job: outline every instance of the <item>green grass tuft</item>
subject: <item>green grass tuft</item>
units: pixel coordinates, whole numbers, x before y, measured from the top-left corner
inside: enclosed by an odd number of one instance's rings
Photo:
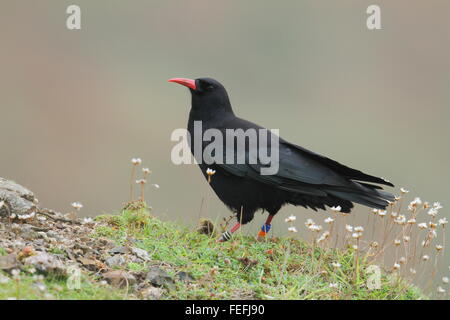
[[[393,275],[382,274],[380,289],[369,290],[366,285],[369,275],[366,271],[368,266],[363,257],[359,259],[358,273],[355,273],[355,258],[353,250],[325,249],[314,247],[303,241],[287,238],[274,239],[258,242],[252,237],[245,236],[239,233],[231,241],[224,243],[216,243],[215,238],[171,222],[164,222],[150,215],[146,207],[125,210],[119,215],[105,215],[95,218],[100,223],[92,232],[92,237],[106,237],[121,245],[131,244],[148,252],[151,260],[145,263],[128,263],[123,269],[134,272],[145,272],[150,265],[160,265],[174,280],[179,271],[185,271],[195,279],[191,282],[184,282],[176,280],[174,289],[165,289],[162,299],[357,299],[419,299],[424,298],[417,288],[411,286]],[[101,283],[94,275],[83,274],[82,288],[78,290],[68,290],[63,280],[48,278],[44,280],[50,294],[48,298],[63,299],[118,299],[133,297],[121,289],[114,289]],[[13,280],[0,286],[0,298],[39,299],[44,298],[34,284],[33,275],[23,275],[19,283]],[[340,268],[333,268],[332,262],[341,264]],[[337,283],[337,288],[329,286]]]

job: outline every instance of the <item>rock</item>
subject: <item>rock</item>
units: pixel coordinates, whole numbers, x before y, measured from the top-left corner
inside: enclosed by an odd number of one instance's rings
[[[115,247],[109,250],[109,253],[112,254],[126,254],[130,252],[130,249],[128,247],[122,246],[118,246],[120,247]]]
[[[20,236],[25,240],[33,240],[35,239],[42,238],[39,234],[39,233],[33,230],[31,225],[24,225],[20,233]]]
[[[150,260],[150,257],[147,251],[136,247],[132,247],[131,249],[132,253],[136,255],[139,258],[145,261],[146,261]]]
[[[11,253],[11,254],[4,256],[0,256],[0,270],[9,271],[18,267],[19,265],[16,254]]]
[[[50,238],[57,239],[55,240],[60,241],[62,238],[57,232],[53,230],[49,230],[48,232],[47,230],[47,236]]]
[[[106,266],[101,262],[97,260],[81,257],[77,259],[84,267],[90,271],[96,271],[104,269],[106,269]]]
[[[143,299],[150,300],[159,300],[161,297],[164,291],[163,289],[155,287],[150,287],[143,289],[140,293]]]
[[[104,279],[110,284],[114,286],[122,288],[123,287],[129,287],[135,284],[136,283],[136,279],[131,273],[121,270],[114,270],[103,274]]]
[[[146,276],[146,280],[150,282],[152,285],[157,286],[159,287],[164,286],[170,289],[174,289],[174,281],[165,271],[158,267],[154,266],[153,268],[152,266]]]
[[[186,282],[192,282],[196,280],[190,275],[190,274],[183,271],[176,273],[176,277],[179,281]]]
[[[16,183],[12,181],[0,178],[0,201],[4,202],[0,210],[0,216],[5,216],[9,214],[23,215],[27,215],[36,210],[37,200],[34,195],[31,191]]]
[[[110,257],[105,260],[105,264],[109,267],[111,268],[118,267],[125,265],[126,261],[124,257],[121,255],[115,255],[111,257]]]
[[[38,252],[37,254],[24,259],[23,264],[32,266],[41,273],[59,275],[66,275],[66,268],[62,262],[54,255],[48,253],[42,252]]]

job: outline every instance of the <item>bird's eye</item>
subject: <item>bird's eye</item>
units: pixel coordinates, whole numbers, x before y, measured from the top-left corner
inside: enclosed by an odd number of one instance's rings
[[[208,90],[213,90],[214,88],[214,86],[213,85],[209,85],[206,87],[206,90],[210,91]]]

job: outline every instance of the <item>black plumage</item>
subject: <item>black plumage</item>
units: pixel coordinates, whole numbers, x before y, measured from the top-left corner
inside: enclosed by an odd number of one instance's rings
[[[392,186],[394,185],[382,179],[345,166],[333,160],[279,138],[279,171],[274,175],[261,175],[259,169],[263,166],[259,161],[255,164],[248,163],[242,164],[198,164],[207,179],[206,169],[210,168],[216,171],[211,180],[211,186],[216,194],[231,210],[237,214],[237,219],[244,224],[252,220],[256,211],[260,209],[266,210],[272,216],[276,214],[284,204],[290,204],[316,210],[340,205],[342,212],[350,212],[355,202],[372,208],[383,209],[394,199],[393,195],[384,191],[377,184]],[[202,121],[202,131],[212,128],[220,130],[225,135],[226,129],[264,129],[253,123],[235,116],[225,89],[220,83],[213,79],[207,78],[202,78],[194,80],[176,78],[168,81],[176,82],[189,87],[192,97],[192,107],[189,115],[188,130],[191,136],[191,150],[195,149],[192,144],[195,140],[194,121]],[[246,144],[245,159],[248,160],[252,153]],[[204,142],[202,149],[208,144]]]

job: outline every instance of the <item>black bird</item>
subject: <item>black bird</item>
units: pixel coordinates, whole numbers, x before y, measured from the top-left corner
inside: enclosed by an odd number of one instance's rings
[[[200,78],[195,80],[183,78],[175,78],[168,81],[181,84],[189,88],[192,98],[192,105],[189,116],[188,129],[191,138],[189,144],[202,172],[221,201],[235,213],[238,221],[229,232],[223,233],[219,241],[229,240],[231,236],[241,225],[251,221],[256,211],[260,209],[267,211],[269,215],[257,237],[264,237],[269,230],[273,216],[286,204],[298,205],[315,210],[336,207],[347,214],[353,207],[353,202],[377,209],[384,209],[394,198],[393,194],[383,191],[381,187],[372,183],[393,186],[393,184],[385,180],[345,166],[331,159],[279,138],[279,170],[273,175],[262,175],[260,171],[265,165],[259,157],[252,163],[252,148],[246,141],[244,151],[245,163],[229,163],[229,161],[216,161],[212,164],[201,163],[194,152],[196,137],[194,121],[202,121],[202,133],[209,129],[217,129],[226,137],[226,129],[242,129],[244,132],[249,129],[259,130],[264,128],[236,116],[233,111],[226,91],[222,84],[212,78]],[[212,177],[207,174],[208,167],[216,171]],[[201,147],[202,153],[208,143],[202,142]],[[237,151],[235,142],[233,151]],[[273,137],[269,131],[268,138]],[[224,151],[226,146],[223,141]]]

